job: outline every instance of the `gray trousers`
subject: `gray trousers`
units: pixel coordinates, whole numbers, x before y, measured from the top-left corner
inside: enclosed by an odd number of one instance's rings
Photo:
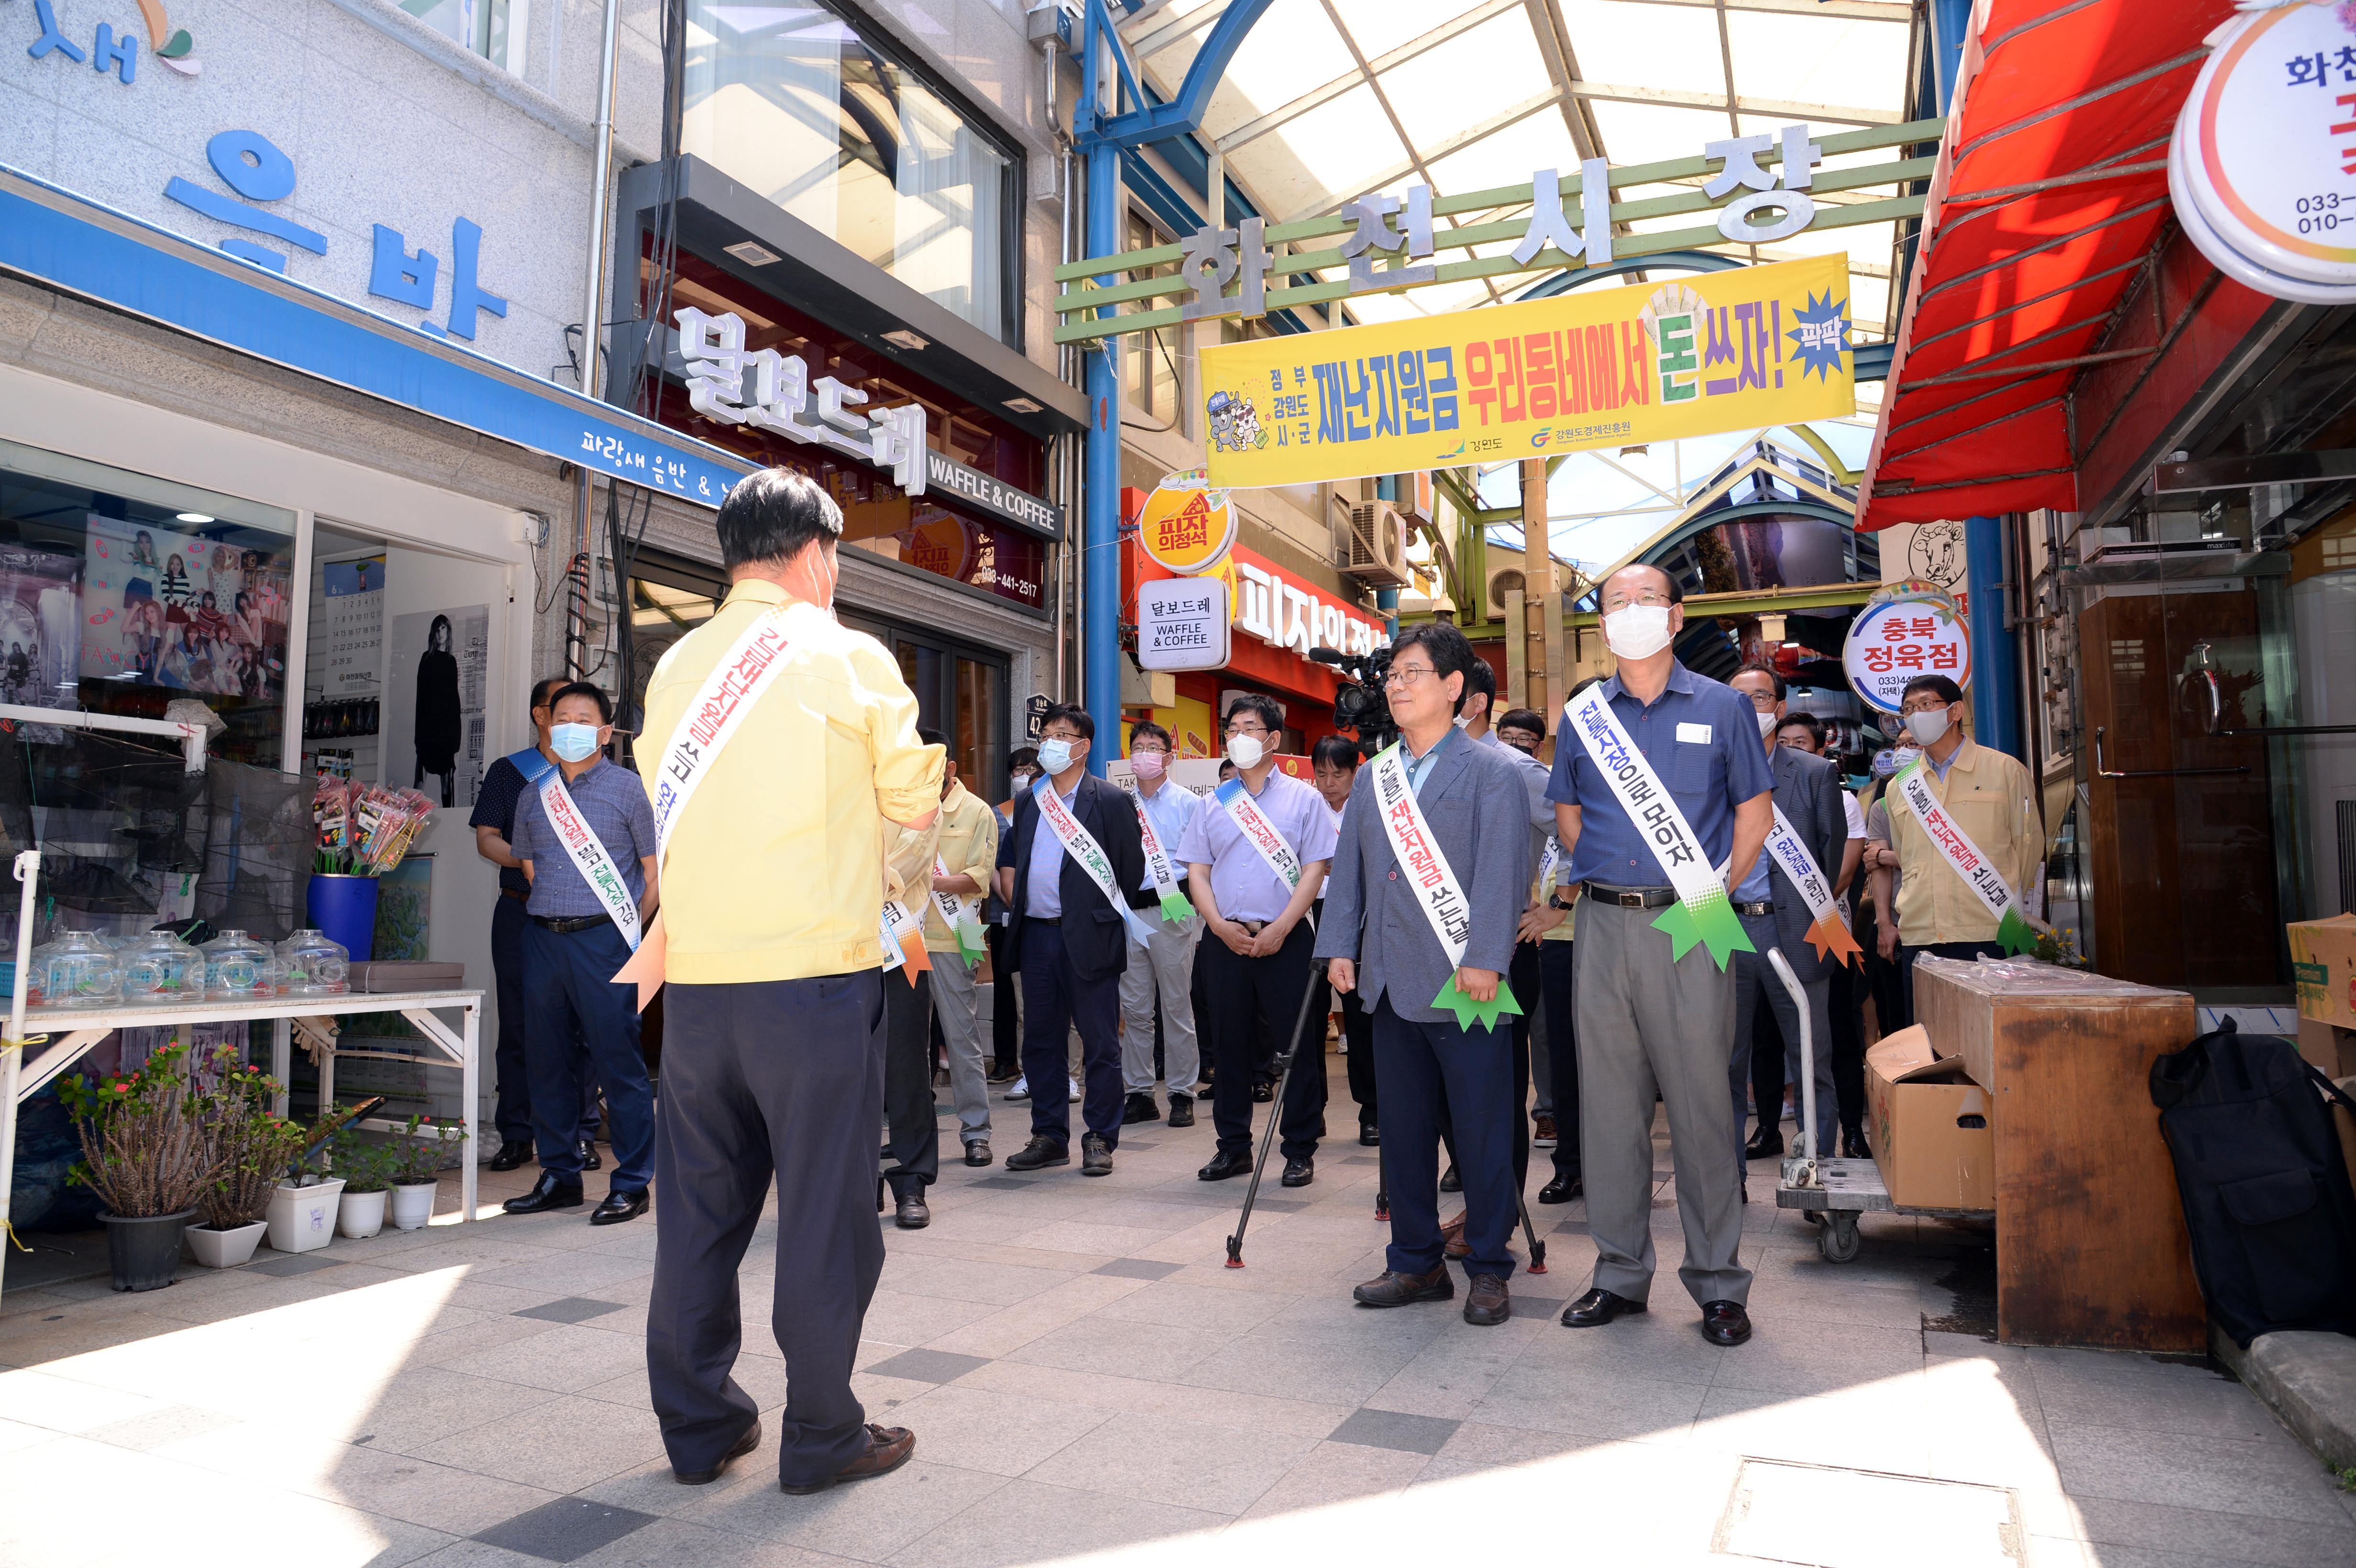
[[[991,1131],[986,1077],[978,1016],[978,987],[959,952],[932,953],[929,986],[932,1006],[943,1031],[952,1095],[958,1118],[961,1143],[989,1140]]]
[[[1627,909],[1590,900],[1581,903],[1574,955],[1582,1168],[1590,1232],[1599,1254],[1592,1285],[1633,1300],[1646,1301],[1656,1264],[1650,1224],[1653,1174],[1652,1116],[1656,1090],[1667,1112],[1677,1199],[1686,1243],[1679,1276],[1696,1303],[1746,1302],[1752,1274],[1738,1261],[1742,1216],[1739,1179],[1724,1156],[1733,1130],[1725,1089],[1734,999],[1732,972],[1719,970],[1703,943],[1674,961],[1670,938],[1653,927],[1659,910]]]
[[[1735,1008],[1729,1071],[1738,1181],[1748,1172],[1744,1153],[1746,1102],[1751,1089],[1753,1033],[1756,1009],[1762,1001],[1772,1009],[1784,1044],[1785,1083],[1793,1088],[1795,1104],[1802,1104],[1796,1092],[1802,1081],[1798,1012],[1790,995],[1764,955],[1780,942],[1775,915],[1740,916],[1746,933],[1759,951],[1733,955]],[[1800,982],[1809,1008],[1819,1158],[1832,1156],[1839,1114],[1832,1072],[1828,976]],[[1774,1126],[1781,1107],[1758,1106],[1761,1127]]]
[[[1161,999],[1164,1073],[1171,1093],[1192,1094],[1200,1080],[1199,1049],[1192,997],[1192,975],[1204,922],[1197,917],[1176,925],[1165,921],[1156,923],[1151,942],[1141,945],[1130,937],[1130,961],[1120,979],[1119,1000],[1123,1023],[1122,1073],[1125,1093],[1151,1093],[1155,1082],[1153,1060],[1156,992]]]

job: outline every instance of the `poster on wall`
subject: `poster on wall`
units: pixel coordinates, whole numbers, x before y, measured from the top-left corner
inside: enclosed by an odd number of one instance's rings
[[[401,615],[391,620],[384,721],[385,782],[391,786],[420,789],[445,808],[472,805],[482,770],[490,607],[479,604]]]
[[[377,690],[383,637],[382,608],[386,557],[380,555],[325,563],[321,566],[326,645],[319,695],[328,699],[368,695]]]
[[[285,594],[270,555],[133,520],[87,514],[78,661],[81,677],[125,678],[201,693],[269,700],[281,694],[284,671]]]
[[[24,706],[59,708],[76,707],[80,663],[80,628],[76,588],[81,562],[72,555],[29,548],[0,547],[0,701]]]

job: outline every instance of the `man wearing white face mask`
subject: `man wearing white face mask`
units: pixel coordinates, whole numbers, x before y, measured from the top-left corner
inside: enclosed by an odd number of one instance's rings
[[[1203,923],[1190,913],[1180,919],[1168,918],[1176,910],[1165,901],[1161,914],[1147,914],[1154,928],[1150,941],[1133,943],[1119,988],[1123,1024],[1124,1125],[1159,1119],[1153,1097],[1156,999],[1159,996],[1164,1072],[1170,1094],[1169,1126],[1194,1125],[1194,1092],[1199,1079],[1199,1060],[1191,980]],[[1143,888],[1161,899],[1164,886],[1183,902],[1176,882],[1183,875],[1175,852],[1202,805],[1201,797],[1169,782],[1167,769],[1172,740],[1162,726],[1145,720],[1131,730],[1130,760],[1135,778],[1141,829],[1151,828]]]
[[[1912,1021],[1912,965],[1920,955],[1965,959],[2002,955],[1998,921],[1910,809],[1894,800],[1894,784],[1868,814],[1866,859],[1881,923],[1879,933],[1879,955],[1896,966],[1901,1019],[1880,1020],[1884,1034]],[[1949,677],[1923,674],[1908,681],[1901,695],[1901,710],[1909,735],[1919,746],[1931,794],[2017,895],[2028,886],[2042,851],[2043,837],[2029,775],[2021,762],[1973,741],[1962,731],[1965,695]]]

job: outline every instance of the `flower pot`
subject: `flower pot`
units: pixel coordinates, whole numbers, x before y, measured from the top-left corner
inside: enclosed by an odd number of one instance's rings
[[[390,1221],[395,1229],[405,1231],[423,1228],[430,1222],[438,1189],[438,1180],[416,1184],[397,1185],[391,1189],[389,1209]]]
[[[302,1253],[324,1247],[334,1238],[338,1200],[345,1182],[339,1178],[330,1178],[310,1187],[278,1186],[273,1191],[267,1216],[267,1241],[274,1250],[289,1253]]]
[[[307,882],[308,929],[317,929],[347,949],[351,962],[367,962],[371,955],[379,889],[377,879],[369,876],[314,874]]]
[[[188,1226],[184,1234],[190,1253],[200,1265],[219,1269],[239,1266],[249,1263],[268,1227],[266,1221],[219,1231],[203,1226]]]
[[[337,1229],[338,1233],[349,1239],[366,1239],[376,1235],[382,1230],[389,1194],[384,1189],[368,1192],[345,1191],[340,1195]]]
[[[181,1239],[194,1208],[167,1215],[146,1217],[126,1217],[102,1212],[99,1217],[106,1227],[112,1288],[118,1291],[148,1291],[170,1285],[181,1254]]]

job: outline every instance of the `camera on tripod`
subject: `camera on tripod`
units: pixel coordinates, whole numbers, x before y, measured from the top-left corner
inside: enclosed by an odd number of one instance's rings
[[[1334,698],[1333,722],[1337,729],[1355,731],[1362,755],[1368,760],[1398,740],[1398,730],[1391,714],[1385,679],[1393,655],[1387,645],[1363,655],[1346,654],[1326,645],[1312,646],[1308,656],[1314,661],[1334,667],[1344,678]]]

